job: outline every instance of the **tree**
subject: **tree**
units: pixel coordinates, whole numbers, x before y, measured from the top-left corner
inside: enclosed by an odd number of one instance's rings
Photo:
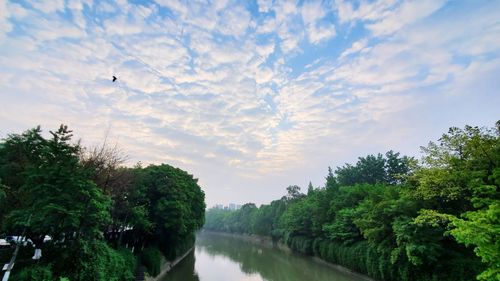
[[[300,192],[301,188],[299,186],[295,185],[291,185],[286,188],[287,192],[287,199],[291,201],[299,199],[305,196],[304,194]]]
[[[50,137],[43,137],[40,126],[20,134],[12,134],[0,143],[0,227],[9,234],[18,235],[26,229],[25,233],[35,244],[37,248],[43,248],[47,254],[32,264],[18,263],[19,271],[14,272],[13,279],[26,280],[41,278],[57,279],[64,276],[72,280],[130,280],[135,263],[135,258],[129,249],[125,250],[119,249],[122,236],[138,252],[145,243],[160,248],[166,257],[171,259],[186,251],[194,242],[194,231],[202,226],[204,221],[204,195],[193,176],[186,172],[168,165],[128,168],[120,166],[123,162],[116,149],[103,147],[84,153],[79,143],[72,141],[72,132],[62,124],[57,131],[49,131]],[[47,243],[43,242],[47,234],[53,239]]]
[[[314,192],[314,188],[311,182],[309,182],[308,187],[307,195],[309,196],[310,195]]]
[[[482,260],[487,265],[487,269],[478,276],[478,280],[489,280],[493,281],[500,280],[500,200],[496,200],[484,208],[480,210],[466,213],[463,219],[458,218],[452,219],[455,229],[451,230],[451,234],[460,242],[468,246],[471,245],[475,246],[474,251]]]
[[[499,243],[500,221],[499,217],[500,195],[498,191],[500,183],[500,122],[497,122],[495,129],[466,126],[464,129],[452,128],[440,138],[438,144],[431,142],[427,147],[423,147],[425,168],[418,170],[411,179],[413,196],[424,200],[425,207],[414,221],[421,224],[434,225],[441,224],[448,229],[458,242],[475,246],[474,251],[488,267],[478,278],[482,280],[498,280],[500,276],[499,252],[500,248]]]
[[[406,156],[400,157],[400,153],[395,153],[391,150],[386,153],[385,156],[381,154],[373,155],[368,155],[365,157],[359,157],[356,165],[346,164],[342,167],[338,167],[335,171],[337,182],[342,186],[349,186],[366,183],[371,184],[383,183],[393,185],[399,184],[403,182],[409,174],[411,174],[416,163],[414,159]]]
[[[168,258],[175,257],[180,250],[175,246],[181,244],[192,235],[194,231],[202,227],[204,222],[205,212],[204,194],[199,186],[193,176],[182,170],[163,163],[162,165],[151,165],[138,171],[138,178],[137,185],[139,189],[144,190],[147,202],[147,216],[153,225],[150,235],[146,232],[136,234],[140,240],[139,244],[156,244]]]
[[[6,192],[7,186],[3,185],[0,177],[0,206],[3,206],[7,204],[5,204],[6,200]],[[1,222],[4,221],[4,214],[5,210],[1,207],[0,207],[0,231],[2,228],[2,224]]]
[[[7,223],[7,214],[23,205],[28,195],[27,191],[22,188],[26,180],[26,173],[29,166],[33,164],[47,141],[41,135],[41,128],[37,127],[20,134],[10,134],[0,145],[0,178],[3,183],[4,201],[0,206],[0,216],[4,216],[0,222],[0,226],[6,231],[8,227],[12,231],[13,225]]]
[[[34,241],[40,241],[46,235],[50,235],[57,241],[64,239],[68,241],[74,238],[73,233],[79,237],[94,238],[102,236],[102,228],[109,220],[109,199],[103,195],[94,183],[90,181],[84,169],[80,166],[78,156],[80,149],[79,144],[71,144],[72,133],[62,124],[57,131],[49,133],[53,136],[47,140],[41,138],[40,131],[32,130],[39,135],[34,139],[36,144],[27,143],[28,147],[36,147],[36,150],[28,151],[36,155],[27,154],[29,161],[24,172],[26,176],[25,181],[20,188],[25,195],[19,207],[9,213],[7,221],[13,226],[21,227],[31,216],[28,233]]]
[[[236,217],[237,227],[237,232],[249,234],[252,233],[252,228],[251,226],[253,222],[258,209],[254,203],[247,203],[242,206],[240,210],[236,214],[235,219]]]
[[[409,175],[411,175],[413,171],[417,164],[415,159],[411,157],[405,156],[401,157],[399,152],[396,153],[391,150],[385,154],[385,162],[386,178],[385,182],[390,185],[394,185],[403,183]]]

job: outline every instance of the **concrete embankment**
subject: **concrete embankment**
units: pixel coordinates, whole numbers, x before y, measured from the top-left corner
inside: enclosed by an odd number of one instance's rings
[[[221,232],[208,231],[204,230],[202,233],[212,234],[240,239],[254,243],[257,243],[266,247],[276,247],[283,251],[290,252],[295,252],[282,242],[273,241],[271,237],[265,236],[241,234],[237,234]],[[377,281],[363,274],[354,271],[348,268],[335,264],[326,261],[316,256],[310,256],[297,253],[296,254],[311,258],[316,262],[323,264],[332,268],[338,271],[355,277],[361,280],[368,281]]]
[[[161,264],[161,269],[160,273],[156,276],[155,277],[147,276],[147,274],[144,278],[144,281],[155,281],[159,280],[163,277],[174,267],[186,257],[190,252],[194,250],[194,246],[191,248],[182,255],[177,258],[173,261],[167,261],[163,256],[162,259]]]

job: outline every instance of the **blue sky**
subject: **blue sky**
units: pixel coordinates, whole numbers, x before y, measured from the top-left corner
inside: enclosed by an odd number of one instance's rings
[[[286,186],[296,184],[306,187],[309,180],[316,186],[323,186],[328,167],[356,161],[357,156],[393,150],[419,157],[419,146],[436,139],[451,126],[475,125],[492,126],[500,117],[500,1],[383,0],[377,1],[175,1],[171,0],[135,1],[50,0],[44,1],[0,1],[0,137],[39,125],[47,130],[56,128],[61,122],[69,125],[86,146],[99,144],[105,136],[129,155],[129,165],[141,160],[144,164],[166,162],[187,170],[199,178],[210,206],[216,203],[268,202],[284,194]],[[118,82],[111,83],[112,74],[118,77]]]

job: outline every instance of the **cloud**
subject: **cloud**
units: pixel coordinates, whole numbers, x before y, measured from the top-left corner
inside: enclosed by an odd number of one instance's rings
[[[318,2],[305,2],[302,7],[301,10],[302,19],[306,26],[307,34],[309,41],[313,44],[317,44],[321,42],[332,38],[336,35],[335,26],[332,24],[320,24],[320,20],[324,18],[326,14],[326,9],[322,6],[321,2],[317,1]]]
[[[257,0],[258,8],[259,12],[264,13],[266,13],[270,11],[272,6],[273,0]]]
[[[422,0],[420,1],[411,1],[402,3],[398,8],[391,12],[389,12],[379,21],[367,25],[367,28],[373,32],[377,36],[390,34],[400,29],[404,26],[426,17],[435,12],[444,5],[445,1],[427,0]]]
[[[233,7],[235,8],[225,10],[222,15],[218,20],[218,31],[222,33],[227,35],[238,36],[244,35],[249,25],[250,21],[250,15],[247,10],[240,6]]]
[[[92,6],[92,0],[69,0],[67,4],[67,8],[71,10],[74,20],[74,21],[79,28],[84,29],[86,28],[86,20],[84,15],[83,12],[85,6],[90,7]]]
[[[303,22],[307,24],[314,24],[321,19],[326,15],[326,9],[322,6],[320,1],[311,1],[309,2],[304,2],[303,6],[301,8],[301,14]]]
[[[78,27],[70,25],[64,22],[56,22],[50,21],[43,19],[39,19],[34,22],[33,30],[33,34],[36,39],[40,41],[49,41],[58,39],[63,38],[80,38],[86,35],[85,31]]]
[[[269,68],[268,67],[265,67],[258,69],[256,77],[256,83],[261,84],[266,83],[272,81],[272,79],[274,75],[273,71]]]
[[[265,60],[266,59],[275,51],[275,45],[274,43],[270,43],[270,44],[261,45],[257,45],[256,47],[256,51],[259,56],[263,59]]]
[[[9,8],[8,10],[6,1],[2,0],[1,2],[0,0],[0,42],[1,42],[6,33],[7,33],[12,30],[12,25],[9,21],[8,19],[10,15]]]
[[[313,25],[308,27],[308,37],[310,42],[314,44],[317,44],[326,40],[333,38],[336,34],[335,26],[331,25],[325,26],[321,26],[317,27]]]
[[[372,32],[374,36],[390,35],[403,27],[428,16],[440,9],[446,2],[446,0],[424,0],[420,1],[412,0],[399,2],[395,0],[381,0],[370,2],[362,2],[355,8],[351,1],[335,0],[334,7],[337,10],[340,22],[345,23],[361,21],[365,23],[365,27]]]
[[[186,16],[188,12],[188,8],[186,6],[182,1],[178,0],[156,0],[156,3],[171,10],[173,12],[177,14],[182,18]]]
[[[379,0],[370,2],[366,1],[361,1],[355,9],[352,1],[340,0],[335,0],[333,4],[338,13],[339,21],[342,23],[361,20],[362,21],[375,21],[379,20],[384,17],[397,5],[398,1],[396,0]]]
[[[344,57],[364,51],[366,51],[368,50],[367,46],[368,40],[365,38],[362,39],[353,43],[350,48],[347,49],[342,52],[339,58],[339,59],[343,59]]]
[[[36,9],[40,10],[40,11],[48,14],[49,13],[53,13],[59,11],[63,11],[65,7],[64,0],[35,0],[31,2],[31,5]]]
[[[217,191],[223,177],[225,186],[243,194],[249,190],[267,191],[278,196],[282,187],[307,178],[321,184],[328,165],[340,164],[364,153],[401,148],[411,152],[408,144],[397,140],[409,139],[418,145],[431,125],[415,118],[410,124],[423,129],[418,133],[404,126],[407,116],[419,116],[438,99],[473,100],[475,94],[495,100],[500,49],[496,34],[500,31],[497,14],[498,4],[491,2],[480,5],[434,1],[361,1],[355,5],[350,1],[334,1],[334,6],[324,1],[258,1],[258,8],[252,10],[244,4],[221,1],[209,3],[193,1],[158,1],[151,3],[84,1],[71,0],[64,2],[37,2],[31,6],[0,2],[0,81],[0,122],[2,134],[20,131],[38,124],[49,130],[65,122],[84,138],[84,143],[98,143],[109,127],[113,136],[130,155],[131,162],[141,160],[145,163],[168,162],[195,173],[205,185],[211,203],[216,196],[227,196]],[[450,116],[453,109],[443,108],[442,116]],[[481,116],[494,111],[487,105]],[[111,75],[118,76],[118,83],[110,82]],[[427,111],[427,119],[440,118]]]

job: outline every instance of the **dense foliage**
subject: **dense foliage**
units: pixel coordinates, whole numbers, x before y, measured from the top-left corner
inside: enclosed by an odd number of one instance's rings
[[[240,210],[234,211],[214,208],[207,211],[205,228],[209,230],[270,236],[287,244],[290,248],[303,253],[317,256],[327,261],[342,265],[380,280],[426,281],[435,280],[500,280],[500,194],[498,189],[500,184],[500,121],[492,129],[467,126],[463,129],[452,128],[435,143],[431,142],[422,149],[424,156],[420,164],[414,159],[390,151],[385,154],[361,156],[355,165],[347,164],[334,170],[329,168],[324,187],[315,188],[310,185],[306,194],[302,194],[298,186],[288,186],[286,196],[258,208],[253,204],[246,204]]]
[[[122,166],[123,160],[117,150],[106,146],[90,149],[83,149],[79,143],[72,142],[72,132],[62,125],[57,131],[51,132],[49,138],[44,137],[39,127],[17,134],[10,135],[0,143],[0,237],[24,234],[43,253],[40,261],[30,260],[34,250],[31,246],[22,247],[11,279],[16,280],[132,280],[136,264],[135,254],[142,257],[139,261],[147,261],[152,248],[168,259],[172,259],[192,247],[194,242],[193,233],[204,224],[204,195],[193,176],[180,169],[164,164],[129,168]],[[8,262],[13,251],[9,248],[0,250],[0,262]],[[149,271],[157,271],[156,265]],[[149,249],[142,253],[143,248]]]

